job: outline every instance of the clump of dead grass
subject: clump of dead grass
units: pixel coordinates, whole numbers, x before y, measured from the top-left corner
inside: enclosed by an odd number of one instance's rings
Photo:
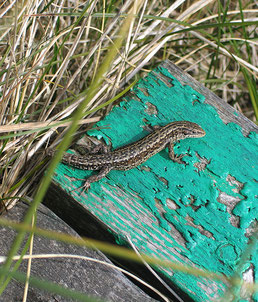
[[[83,2],[61,1],[49,4],[43,1],[21,4],[15,1],[11,3],[3,2],[1,6],[0,49],[0,84],[1,152],[1,164],[2,174],[1,191],[2,197],[22,196],[33,193],[30,189],[42,170],[43,150],[53,138],[61,139],[72,114],[87,92],[87,88],[93,81],[100,64],[107,54],[108,47],[112,44],[118,33],[124,18],[134,3],[130,0],[123,4],[103,6],[102,2],[94,1],[89,4]],[[122,48],[118,49],[111,66],[105,76],[104,81],[98,91],[87,105],[87,111],[92,110],[81,123],[89,125],[99,120],[111,106],[94,111],[95,108],[112,98],[137,76],[141,77],[164,59],[169,59],[191,74],[254,121],[257,110],[254,88],[257,60],[256,43],[254,39],[255,27],[255,10],[252,3],[243,1],[242,6],[231,3],[225,8],[212,1],[199,1],[192,4],[176,2],[172,5],[166,7],[155,1],[146,1],[141,3],[135,19],[131,22],[126,40]],[[14,202],[4,201],[8,208]]]

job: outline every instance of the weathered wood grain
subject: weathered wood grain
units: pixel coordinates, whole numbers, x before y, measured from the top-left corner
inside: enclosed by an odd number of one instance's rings
[[[223,122],[227,124],[232,122],[238,124],[242,129],[243,134],[246,135],[253,131],[258,133],[258,126],[225,102],[225,101],[220,98],[214,93],[208,89],[202,84],[196,80],[188,74],[184,72],[178,67],[167,60],[161,64],[161,66],[168,69],[174,77],[178,79],[182,85],[188,85],[200,93],[205,96],[205,103],[209,104],[215,108],[219,114],[219,115]]]
[[[54,205],[55,199],[59,201],[57,211],[62,212],[74,222],[74,227],[82,229],[85,235],[92,235],[96,238],[103,238],[106,229],[116,239],[117,244],[125,244],[128,236],[140,252],[161,258],[209,270],[231,276],[237,268],[238,263],[248,244],[248,239],[254,232],[257,214],[257,183],[258,179],[257,158],[258,150],[257,137],[258,127],[228,105],[203,86],[171,63],[166,61],[136,85],[120,104],[113,109],[98,126],[111,125],[111,129],[93,130],[87,134],[112,142],[114,148],[137,140],[146,134],[150,125],[163,125],[175,120],[187,120],[198,123],[207,132],[206,136],[200,139],[187,139],[176,145],[175,153],[187,153],[185,166],[174,163],[169,160],[166,150],[159,153],[140,166],[127,172],[111,171],[105,179],[93,184],[88,194],[72,190],[81,186],[81,181],[73,181],[89,176],[92,172],[79,170],[60,164],[54,179],[56,192],[57,184],[67,193],[60,199],[52,193],[47,203]],[[222,296],[226,290],[226,285],[215,281],[184,274],[164,268],[158,267],[159,272],[179,288],[196,301],[213,301]],[[255,274],[255,262],[258,257],[253,254],[239,273]],[[243,299],[252,294],[241,291]],[[69,204],[73,204],[73,209],[69,208]]]

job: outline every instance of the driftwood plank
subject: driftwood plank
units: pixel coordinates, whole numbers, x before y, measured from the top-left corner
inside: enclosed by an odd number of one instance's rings
[[[258,161],[257,126],[221,100],[210,91],[174,65],[166,61],[136,85],[130,93],[97,125],[102,128],[109,124],[111,129],[91,130],[88,135],[104,139],[107,143],[111,141],[114,148],[136,141],[148,133],[149,125],[164,125],[175,120],[187,120],[198,123],[207,133],[205,137],[198,139],[186,139],[175,146],[175,153],[186,153],[190,156],[184,156],[185,165],[174,163],[168,157],[167,150],[162,151],[137,168],[127,171],[111,171],[106,178],[92,185],[87,194],[74,190],[82,185],[82,181],[73,181],[77,178],[81,179],[91,175],[92,171],[83,171],[60,164],[56,172],[50,194],[47,198],[47,204],[57,203],[57,211],[74,221],[74,226],[84,230],[84,234],[102,238],[106,236],[105,230],[109,231],[110,237],[115,237],[118,244],[125,244],[127,235],[140,252],[230,276],[235,272],[238,263],[247,246],[249,237],[253,234],[258,215],[257,201]],[[222,296],[227,288],[224,284],[207,279],[195,277],[160,267],[158,271],[195,301],[213,301]],[[258,261],[255,252],[238,272],[245,278],[256,275],[255,268]],[[249,299],[251,294],[241,289],[237,294]],[[58,192],[58,186],[64,191],[61,198]]]

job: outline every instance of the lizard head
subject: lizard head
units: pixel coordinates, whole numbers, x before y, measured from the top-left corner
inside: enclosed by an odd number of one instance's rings
[[[186,121],[179,121],[174,123],[177,125],[175,132],[176,132],[175,135],[177,137],[177,141],[178,140],[186,138],[199,138],[205,136],[206,134],[205,130],[204,130],[197,124],[192,122]]]

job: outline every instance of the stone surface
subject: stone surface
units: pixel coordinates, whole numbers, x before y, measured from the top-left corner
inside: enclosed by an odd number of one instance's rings
[[[54,282],[64,287],[76,290],[91,296],[100,298],[104,301],[156,301],[147,295],[135,285],[131,282],[120,272],[101,264],[78,259],[57,258],[49,259],[33,259],[32,264],[31,275],[35,277]],[[33,254],[69,254],[86,256],[101,260],[110,263],[110,262],[101,252],[75,246],[37,236],[34,237]],[[75,236],[79,236],[71,228],[48,209],[45,206],[41,205],[37,213],[37,226],[41,228],[66,233]],[[0,298],[0,301],[13,302],[22,301],[24,288],[24,284],[12,280]],[[27,302],[58,301],[72,301],[61,296],[34,288],[30,286],[29,288]],[[0,227],[1,249],[1,255],[6,255],[11,244],[15,236],[16,232],[10,228]],[[26,204],[19,203],[7,213],[4,217],[14,221],[21,221],[28,207]],[[27,269],[27,261],[24,261],[18,270],[25,273]]]

